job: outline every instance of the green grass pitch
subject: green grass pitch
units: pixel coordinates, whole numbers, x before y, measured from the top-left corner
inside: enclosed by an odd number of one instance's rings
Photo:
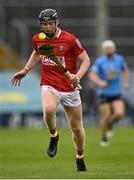
[[[47,129],[36,130],[34,129],[0,129],[0,178],[25,178],[29,179],[32,178],[55,179],[53,178],[63,179],[67,178],[74,179],[103,178],[134,178],[134,128],[127,128],[115,129],[114,136],[111,140],[109,147],[99,147],[100,132],[98,128],[86,128],[86,140],[85,157],[88,169],[88,172],[76,172],[75,161],[75,152],[70,133],[69,129],[59,129],[60,138],[57,157],[53,158],[54,159],[47,157],[46,152],[48,143],[49,135]]]

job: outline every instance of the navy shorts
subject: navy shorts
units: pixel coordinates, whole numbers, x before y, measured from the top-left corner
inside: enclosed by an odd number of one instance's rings
[[[106,103],[110,103],[116,100],[118,100],[122,99],[121,95],[119,93],[118,95],[112,96],[107,96],[103,95],[99,96],[99,103],[101,104]]]

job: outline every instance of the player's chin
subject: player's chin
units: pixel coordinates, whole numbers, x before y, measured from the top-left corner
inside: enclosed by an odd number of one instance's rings
[[[47,32],[45,33],[47,37],[53,37],[54,35],[55,34],[51,32]]]

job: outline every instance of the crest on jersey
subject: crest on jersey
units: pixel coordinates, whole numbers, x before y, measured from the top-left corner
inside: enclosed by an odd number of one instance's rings
[[[64,46],[62,45],[59,46],[59,51],[63,51],[64,50]]]

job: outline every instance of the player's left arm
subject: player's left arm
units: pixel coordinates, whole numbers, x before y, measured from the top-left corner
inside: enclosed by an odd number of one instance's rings
[[[87,72],[90,65],[90,59],[86,51],[85,50],[79,55],[77,56],[79,57],[77,57],[80,62],[80,66],[78,72],[77,73],[72,75],[72,80],[75,86],[77,86],[77,85],[80,81],[80,80],[86,73]]]
[[[77,37],[74,36],[72,40],[72,48],[74,53],[78,60],[79,62],[80,60],[80,66],[78,72],[74,75],[72,75],[72,82],[73,80],[74,85],[79,83],[80,79],[84,76],[88,69],[90,65],[90,59],[87,53],[82,46],[80,42],[77,38]]]
[[[125,89],[129,88],[129,70],[127,65],[124,59],[122,61],[122,72],[123,82],[123,86]]]
[[[86,51],[85,50],[77,57],[80,62],[80,66],[78,71],[76,75],[79,76],[80,79],[84,76],[86,72],[87,72],[90,65],[90,59]]]

